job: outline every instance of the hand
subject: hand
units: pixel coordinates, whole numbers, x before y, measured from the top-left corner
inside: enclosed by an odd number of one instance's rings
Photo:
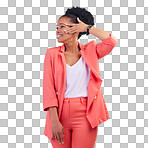
[[[80,24],[67,24],[67,26],[71,27],[67,29],[63,31],[67,32],[65,33],[70,33],[71,34],[77,32],[87,32],[87,27],[88,25],[83,22],[77,17],[77,19],[79,23]]]
[[[58,141],[60,145],[62,143],[63,145],[64,142],[63,138],[64,134],[64,128],[60,122],[54,122],[56,123],[52,124],[52,134],[54,139],[56,139],[57,143]]]

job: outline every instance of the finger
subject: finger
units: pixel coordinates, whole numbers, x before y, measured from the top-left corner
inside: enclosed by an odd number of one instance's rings
[[[67,30],[67,33],[72,33],[76,32],[76,29],[75,28]]]
[[[54,135],[54,138],[57,142],[57,138],[56,135]]]
[[[65,30],[70,31],[71,31],[75,29],[75,27],[72,27]]]
[[[64,127],[62,130],[63,136],[64,134]]]
[[[66,26],[70,26],[69,27],[77,25],[78,24],[66,24]]]
[[[56,135],[55,138],[56,136],[56,140],[59,144],[59,138],[57,133]]]
[[[63,137],[62,133],[59,135],[60,143],[63,143],[62,137]]]
[[[60,135],[61,143],[64,143],[63,134],[64,136],[63,131]]]
[[[67,28],[65,31],[64,29],[64,33],[68,33],[68,32]]]
[[[64,139],[62,134],[60,138],[61,138],[61,143],[63,144],[64,143]]]
[[[80,22],[82,21],[78,18],[80,17],[77,17],[78,22]]]
[[[78,31],[74,30],[72,31],[68,32],[71,34],[72,34]]]
[[[67,31],[72,31],[76,29],[77,28],[74,27],[67,29]]]
[[[53,139],[55,139],[55,135],[53,133]]]
[[[57,140],[59,143],[60,145],[61,143],[59,132],[57,135]]]
[[[71,30],[66,29],[65,28],[64,33],[67,33]]]
[[[79,26],[74,26],[70,28],[67,29],[76,29],[81,27]]]

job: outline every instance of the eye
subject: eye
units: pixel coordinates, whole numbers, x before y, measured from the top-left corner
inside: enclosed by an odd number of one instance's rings
[[[62,28],[65,26],[60,26]],[[58,29],[58,27],[55,28]]]

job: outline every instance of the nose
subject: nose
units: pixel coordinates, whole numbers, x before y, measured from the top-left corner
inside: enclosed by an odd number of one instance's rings
[[[56,34],[59,33],[60,33],[58,29],[56,30]]]
[[[58,32],[60,31],[56,31],[56,34],[60,33]]]
[[[60,31],[56,31],[56,34],[60,33],[58,34],[64,34],[64,32],[62,31],[58,32]]]

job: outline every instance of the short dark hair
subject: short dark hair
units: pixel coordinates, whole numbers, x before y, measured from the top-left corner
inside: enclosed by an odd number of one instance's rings
[[[84,8],[81,8],[77,6],[78,7],[74,7],[74,5],[72,8],[68,8],[64,15],[63,15],[59,18],[63,17],[67,17],[72,19],[69,21],[76,24],[80,23],[77,21],[77,17],[80,17],[78,18],[86,24],[91,25],[93,26],[94,24],[94,18],[92,14]],[[80,32],[78,36],[78,40],[82,35],[86,34],[86,32]]]

